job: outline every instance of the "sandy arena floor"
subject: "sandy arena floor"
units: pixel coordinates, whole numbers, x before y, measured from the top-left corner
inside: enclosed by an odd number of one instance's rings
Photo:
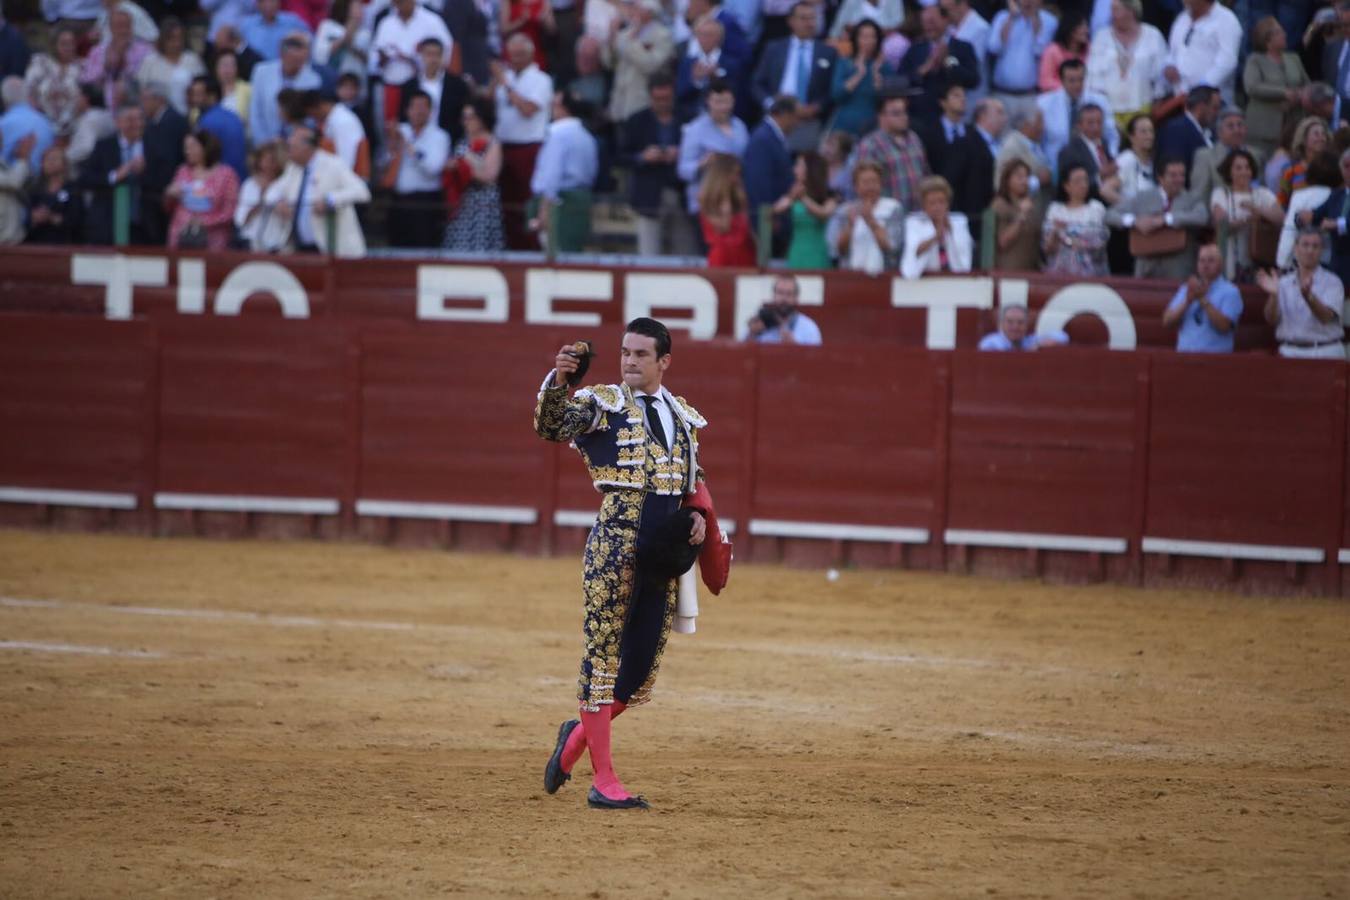
[[[543,794],[540,775],[559,722],[570,714],[579,649],[579,561],[460,555],[337,544],[157,540],[12,532],[0,534],[0,897],[564,896],[569,897],[1348,897],[1350,884],[1350,605],[1337,601],[1259,599],[858,571],[829,584],[819,572],[746,566],[723,598],[705,598],[697,636],[673,636],[653,704],[618,720],[615,752],[621,776],[655,805],[647,814],[587,810],[587,763],[556,797]]]

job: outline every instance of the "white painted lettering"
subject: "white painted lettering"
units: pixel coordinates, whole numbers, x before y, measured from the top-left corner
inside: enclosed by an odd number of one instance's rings
[[[509,296],[506,278],[498,268],[472,266],[420,265],[417,269],[417,318],[421,320],[482,322],[502,323],[509,320]],[[480,306],[445,306],[446,299],[461,299],[479,301]]]
[[[626,321],[643,316],[650,316],[655,309],[688,309],[692,314],[688,317],[673,317],[663,312],[661,320],[670,330],[685,330],[696,340],[712,339],[717,333],[718,295],[712,283],[699,275],[672,273],[630,273],[625,276],[625,293],[624,316]]]
[[[600,325],[602,320],[599,312],[558,312],[553,309],[554,299],[577,299],[609,302],[613,295],[613,278],[611,272],[544,269],[532,269],[526,271],[525,321],[529,324],[566,325],[594,327]]]
[[[1036,334],[1043,334],[1062,330],[1073,317],[1082,314],[1095,315],[1105,323],[1108,333],[1108,348],[1116,350],[1131,350],[1137,347],[1137,334],[1133,315],[1125,302],[1115,290],[1100,284],[1081,283],[1064,287],[1050,298],[1040,312],[1036,323]]]
[[[955,349],[956,343],[957,310],[961,308],[990,309],[993,304],[993,280],[988,278],[922,278],[913,280],[896,277],[891,282],[891,306],[898,308],[921,308],[927,311],[926,345],[930,349]]]
[[[105,285],[105,316],[109,319],[130,319],[133,311],[133,287],[162,287],[168,283],[168,263],[166,258],[99,254],[74,254],[71,259],[71,281],[78,285]]]
[[[226,278],[216,293],[214,301],[214,311],[216,315],[232,316],[238,315],[245,301],[254,294],[271,294],[279,301],[284,318],[309,318],[309,306],[307,293],[295,275],[280,263],[259,261],[246,263],[234,269]]]
[[[203,314],[206,310],[205,285],[205,260],[198,258],[180,258],[178,262],[178,272],[177,309],[180,314]]]

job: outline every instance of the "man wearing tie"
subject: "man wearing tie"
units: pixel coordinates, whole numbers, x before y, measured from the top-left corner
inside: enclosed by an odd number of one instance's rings
[[[1086,103],[1079,110],[1076,133],[1061,153],[1058,162],[1058,170],[1064,172],[1074,165],[1081,165],[1086,168],[1093,186],[1108,204],[1120,200],[1118,179],[1113,181],[1118,172],[1118,166],[1104,141],[1103,130],[1104,111],[1096,104]]]
[[[336,156],[318,148],[317,132],[312,125],[304,124],[293,128],[287,140],[290,162],[281,177],[269,187],[264,197],[264,204],[272,210],[264,229],[264,242],[271,240],[277,250],[289,248],[299,252],[320,252],[348,258],[365,256],[365,240],[355,213],[354,204],[370,202],[370,192],[366,184]],[[330,217],[332,221],[331,240],[329,230]]]
[[[1181,159],[1185,164],[1188,181],[1196,152],[1201,149],[1213,146],[1213,141],[1209,130],[1217,118],[1223,99],[1215,87],[1201,86],[1190,89],[1187,95],[1186,108],[1184,115],[1174,117],[1163,126],[1158,137],[1155,155],[1156,159],[1172,158]]]
[[[1165,159],[1158,165],[1159,185],[1157,189],[1139,191],[1133,198],[1109,209],[1106,214],[1106,223],[1112,227],[1137,230],[1146,235],[1164,228],[1178,228],[1186,231],[1186,244],[1183,250],[1171,254],[1135,257],[1135,276],[1141,278],[1155,277],[1176,280],[1187,278],[1194,268],[1196,256],[1196,229],[1206,226],[1209,221],[1209,213],[1205,203],[1199,197],[1185,192],[1185,167],[1180,159]]]
[[[818,146],[823,123],[828,116],[834,66],[837,62],[837,50],[814,37],[817,32],[817,6],[805,1],[794,4],[788,20],[792,35],[772,42],[766,48],[752,80],[752,97],[766,111],[776,96],[786,95],[798,98],[797,129],[790,135],[789,148],[794,152],[813,150]]]
[[[130,203],[130,241],[134,244],[150,243],[142,218],[141,178],[145,170],[144,135],[144,114],[138,106],[124,106],[117,113],[117,133],[101,140],[96,144],[78,182],[92,197],[87,218],[87,240],[93,244],[109,245],[113,243],[114,190],[120,185],[127,185]]]
[[[1037,103],[1044,116],[1043,150],[1052,167],[1057,165],[1060,155],[1069,142],[1077,123],[1080,110],[1089,103],[1098,106],[1104,113],[1104,138],[1109,151],[1114,152],[1117,145],[1118,135],[1114,117],[1108,100],[1100,93],[1086,91],[1086,66],[1080,59],[1067,59],[1060,66],[1061,88],[1037,97]],[[1058,169],[1053,174],[1057,177]]]

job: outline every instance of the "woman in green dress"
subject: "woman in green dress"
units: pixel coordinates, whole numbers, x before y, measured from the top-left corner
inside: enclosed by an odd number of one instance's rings
[[[794,183],[787,193],[774,204],[774,211],[777,216],[790,212],[792,232],[786,262],[790,269],[825,269],[831,267],[832,262],[825,233],[827,224],[838,206],[838,201],[830,193],[828,182],[828,167],[823,157],[813,150],[798,155],[794,168]]]

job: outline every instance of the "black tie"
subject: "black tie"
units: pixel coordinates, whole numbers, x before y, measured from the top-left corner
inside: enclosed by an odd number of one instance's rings
[[[669,446],[661,420],[656,408],[657,397],[645,395],[640,398],[644,403],[646,408],[646,418],[650,432],[662,446],[668,449]]]

